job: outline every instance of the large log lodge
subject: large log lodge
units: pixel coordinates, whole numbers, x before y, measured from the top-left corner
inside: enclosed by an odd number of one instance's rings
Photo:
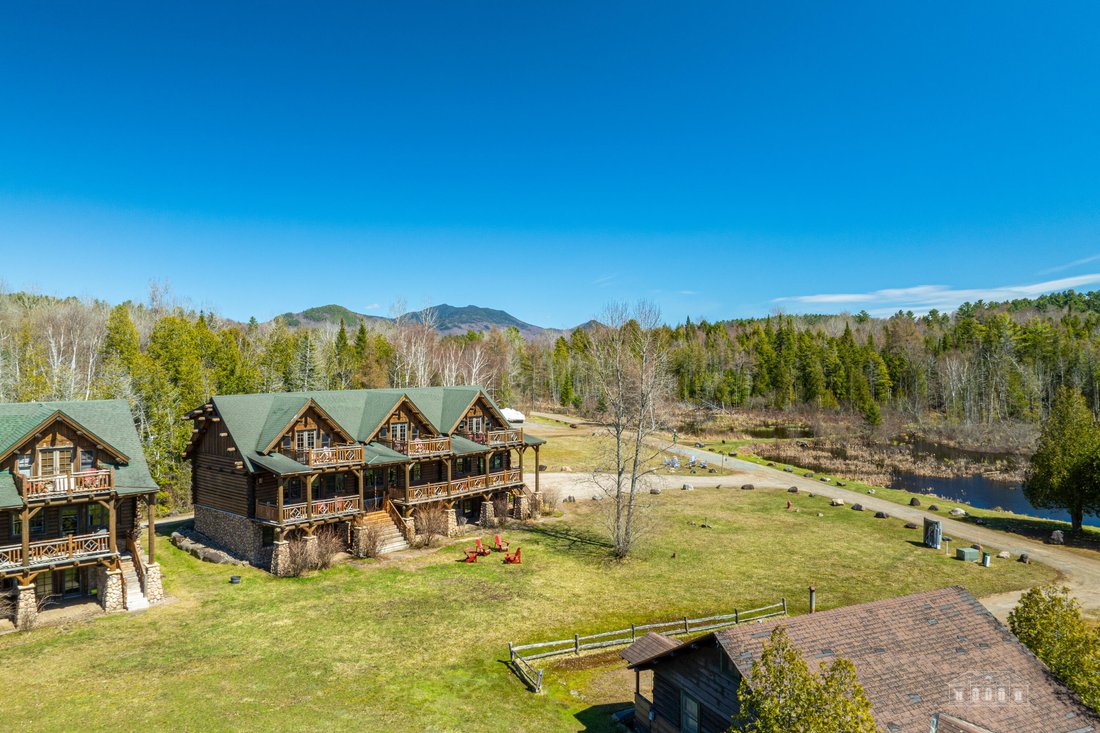
[[[323,526],[345,538],[352,554],[365,554],[370,530],[384,533],[386,551],[408,546],[428,521],[427,507],[441,507],[447,533],[455,534],[464,523],[488,523],[502,510],[517,518],[528,518],[540,503],[538,453],[542,441],[509,424],[494,401],[477,386],[452,387],[299,392],[216,396],[186,416],[194,424],[192,437],[183,457],[191,459],[195,529],[240,557],[275,574],[285,574],[290,556],[289,541],[299,539],[309,544]],[[533,490],[524,483],[524,455],[529,447],[535,453]]]
[[[18,627],[32,626],[40,609],[74,599],[94,597],[106,611],[143,608],[162,599],[160,568],[154,560],[153,540],[155,495],[158,489],[150,475],[130,410],[124,400],[0,404],[0,579],[5,593],[14,596],[13,619]],[[139,498],[143,499],[148,518],[147,556],[140,551]]]

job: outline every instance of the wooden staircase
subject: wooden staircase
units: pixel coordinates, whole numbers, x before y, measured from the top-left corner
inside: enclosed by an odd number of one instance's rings
[[[149,608],[149,604],[143,593],[140,581],[131,556],[125,554],[120,556],[120,564],[122,572],[122,581],[125,587],[124,595],[126,610],[136,610]]]
[[[402,531],[396,524],[396,520],[386,511],[376,511],[363,514],[363,519],[368,527],[373,527],[381,536],[380,554],[384,554],[401,550],[408,550],[409,546]]]

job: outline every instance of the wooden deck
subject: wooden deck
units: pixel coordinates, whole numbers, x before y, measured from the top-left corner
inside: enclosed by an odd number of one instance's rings
[[[508,469],[484,475],[472,476],[446,482],[439,482],[410,486],[405,489],[403,503],[407,505],[475,494],[521,484],[523,480],[522,472],[518,469]]]
[[[114,490],[114,468],[106,468],[45,476],[29,477],[17,473],[14,478],[18,489],[26,501],[52,500],[110,492]]]
[[[256,506],[256,519],[281,524],[291,524],[326,519],[334,517],[355,515],[361,512],[361,504],[358,496],[344,496],[327,499],[315,499],[310,507],[306,502],[283,504],[281,517],[277,505],[265,502],[258,502]]]
[[[22,545],[15,545],[0,547],[0,569],[6,569],[54,564],[94,556],[111,554],[110,539],[108,533],[98,533],[89,535],[73,535],[55,539],[34,541],[29,543],[28,562],[23,562]]]

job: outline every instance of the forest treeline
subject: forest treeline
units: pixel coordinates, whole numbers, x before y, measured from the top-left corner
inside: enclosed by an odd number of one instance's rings
[[[148,302],[111,305],[103,302],[16,293],[0,294],[0,401],[123,398],[131,403],[155,480],[165,489],[165,505],[185,505],[189,482],[188,468],[179,458],[192,428],[181,416],[214,394],[271,391],[472,383],[482,385],[503,405],[555,404],[596,412],[602,407],[592,370],[590,333],[580,328],[565,336],[525,340],[516,329],[452,336],[439,336],[430,318],[380,323],[291,328],[283,321],[241,323],[176,305],[154,289]],[[1095,413],[1100,407],[1100,292],[1067,292],[1007,303],[962,305],[955,313],[899,314],[883,319],[867,315],[787,316],[720,322],[691,322],[655,329],[667,352],[678,399],[715,408],[811,408],[858,413],[874,424],[884,409],[915,416],[932,412],[959,423],[1039,422],[1061,384],[1081,390]]]

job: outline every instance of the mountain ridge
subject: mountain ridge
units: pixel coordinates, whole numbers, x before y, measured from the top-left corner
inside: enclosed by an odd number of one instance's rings
[[[434,320],[436,331],[444,335],[461,335],[469,331],[487,332],[495,328],[501,330],[514,326],[526,337],[567,334],[578,328],[590,329],[594,320],[566,329],[545,328],[524,321],[503,310],[474,305],[458,306],[443,303],[415,311],[410,311],[398,317],[420,324],[430,317]],[[293,327],[338,324],[342,318],[347,325],[388,323],[393,322],[394,318],[361,313],[337,304],[311,307],[300,312],[287,312],[277,316]]]

